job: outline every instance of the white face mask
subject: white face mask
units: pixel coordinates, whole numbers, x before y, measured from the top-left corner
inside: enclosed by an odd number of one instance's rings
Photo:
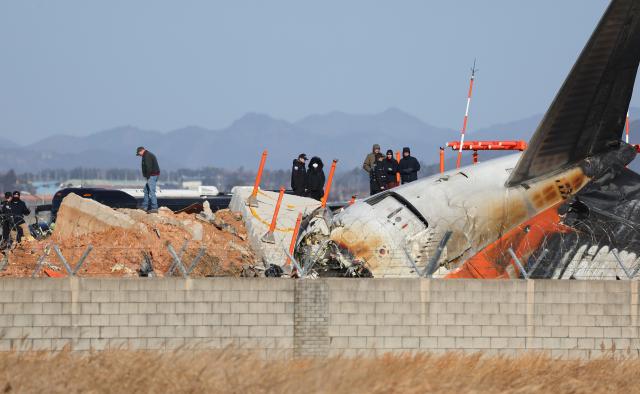
[[[318,166],[318,163],[314,163],[312,166],[315,168],[319,167]]]

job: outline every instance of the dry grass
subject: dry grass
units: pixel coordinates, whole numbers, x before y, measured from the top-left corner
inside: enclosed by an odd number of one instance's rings
[[[583,393],[639,392],[640,359],[603,358],[591,361],[556,360],[540,355],[526,355],[516,358],[456,354],[434,355],[388,355],[366,358],[335,358],[295,360],[266,360],[229,350],[222,351],[161,353],[125,351],[108,351],[82,355],[68,352],[52,353],[0,353],[0,392],[150,392],[225,392],[248,393],[318,392],[331,393],[418,393],[429,392],[456,393],[462,392]]]

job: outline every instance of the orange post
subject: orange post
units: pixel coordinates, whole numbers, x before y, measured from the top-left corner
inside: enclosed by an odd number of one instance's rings
[[[357,196],[358,195],[352,195],[350,202],[349,200],[349,205],[353,205],[355,203]]]
[[[477,164],[478,162],[478,152],[479,151],[475,150],[473,152],[473,164]]]
[[[275,239],[273,234],[276,228],[276,224],[278,215],[284,194],[285,190],[284,186],[281,186],[278,198],[273,215],[268,232],[263,236],[261,240],[268,243],[275,243]]]
[[[400,185],[401,183],[401,177],[399,172],[397,172],[396,175],[396,181],[397,185]],[[400,151],[396,151],[396,159],[399,165],[401,158],[401,156]]]
[[[300,211],[297,218],[296,223],[292,237],[290,244],[289,251],[289,253],[292,257],[295,249],[295,246],[299,232],[300,227],[302,219],[302,214]],[[290,265],[291,262],[289,257],[287,255],[287,257],[285,265]]]
[[[443,174],[445,170],[444,152],[444,148],[442,147],[440,147],[439,157],[440,159],[440,173]]]
[[[261,179],[267,156],[268,152],[264,149],[261,159],[258,171],[256,177],[252,193],[247,200],[247,205],[254,207],[257,207],[258,205],[257,195],[260,184]]]
[[[330,192],[334,174],[338,160],[334,159],[332,163],[332,164],[327,182],[326,186],[326,190],[321,203],[321,207],[325,208],[327,203],[328,197]]]

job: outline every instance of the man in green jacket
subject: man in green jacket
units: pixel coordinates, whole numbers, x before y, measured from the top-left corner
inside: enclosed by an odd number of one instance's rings
[[[372,152],[367,155],[365,159],[363,165],[363,169],[369,174],[370,180],[372,175],[372,171],[376,162],[376,155],[380,153],[380,144],[374,144],[372,148]],[[373,187],[370,187],[370,195],[373,195],[380,190],[374,190]]]
[[[156,156],[142,146],[139,146],[136,151],[136,155],[142,157],[141,165],[143,178],[144,177],[147,181],[144,188],[143,209],[148,213],[158,213],[158,206],[156,194],[156,188],[158,177],[160,174],[160,170]]]

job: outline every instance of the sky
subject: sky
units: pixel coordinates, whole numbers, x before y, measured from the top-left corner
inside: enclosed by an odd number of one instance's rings
[[[546,109],[609,2],[604,0],[548,0],[526,1],[502,0],[408,0],[398,1],[366,0],[269,0],[197,1],[129,0],[0,0],[0,136],[25,144],[55,134],[84,135],[122,125],[165,131],[192,125],[215,129],[224,127],[248,112],[257,112],[294,122],[308,115],[338,111],[367,114],[381,112],[390,107],[402,109],[433,125],[457,129],[461,128],[471,67],[476,57],[478,70],[469,123],[470,130],[530,116]],[[631,105],[640,106],[637,93]]]

